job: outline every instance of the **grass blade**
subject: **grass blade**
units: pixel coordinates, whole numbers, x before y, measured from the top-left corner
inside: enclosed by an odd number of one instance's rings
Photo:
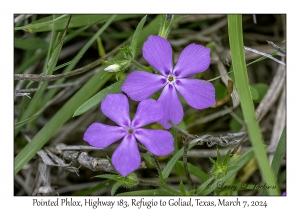
[[[167,164],[163,171],[162,172],[162,178],[163,180],[167,179],[172,170],[179,159],[180,158],[181,158],[184,152],[184,148],[181,148],[171,159]],[[195,146],[198,143],[192,143],[194,144],[190,144],[188,150]]]
[[[275,152],[271,166],[274,172],[275,177],[278,177],[278,174],[282,159],[283,156],[286,150],[286,127],[284,127],[279,141]],[[267,195],[267,191],[265,189],[262,194],[263,195]]]
[[[43,18],[39,20],[33,22],[28,25],[20,27],[15,28],[15,30],[25,30],[29,32],[30,33],[34,33],[39,32],[48,31],[52,30],[51,24],[55,23],[55,30],[60,30],[64,29],[68,19],[67,15],[62,15],[52,20],[51,16]],[[73,28],[80,27],[97,23],[102,23],[106,22],[110,18],[110,14],[106,15],[92,14],[73,14],[72,16],[72,20],[70,24],[69,28]],[[121,14],[123,15],[118,15],[118,17],[114,20],[116,21],[131,18],[142,16],[143,15],[135,14]]]
[[[73,117],[78,116],[84,113],[93,107],[97,105],[105,98],[107,94],[119,93],[122,92],[121,87],[123,85],[124,81],[124,79],[113,84],[102,90],[87,101],[76,110],[73,116]]]
[[[137,45],[138,47],[139,36],[141,32],[147,17],[147,14],[146,16],[142,18],[142,19],[139,23],[133,35],[132,41],[131,43],[131,47],[133,54],[133,58],[135,58],[137,50],[138,50]]]
[[[228,26],[230,49],[232,57],[232,63],[234,71],[235,83],[240,99],[242,109],[248,132],[252,145],[254,149],[255,156],[257,161],[263,178],[265,182],[269,185],[273,186],[277,186],[277,189],[268,189],[270,195],[279,195],[279,191],[274,175],[269,163],[258,124],[255,113],[250,91],[249,79],[247,73],[245,60],[243,39],[242,22],[242,15],[228,15]]]

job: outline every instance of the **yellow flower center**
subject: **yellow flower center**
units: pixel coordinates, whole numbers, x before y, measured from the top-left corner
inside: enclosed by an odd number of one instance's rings
[[[168,79],[169,82],[172,82],[174,80],[173,76],[169,76]]]
[[[128,131],[131,135],[133,133],[133,129],[130,128]]]

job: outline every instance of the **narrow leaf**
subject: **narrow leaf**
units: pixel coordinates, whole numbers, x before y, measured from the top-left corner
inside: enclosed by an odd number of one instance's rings
[[[217,147],[217,164],[220,165],[222,164],[222,158],[220,153]]]
[[[38,113],[29,118],[20,122],[14,124],[14,129],[17,129],[28,122],[33,120],[37,118],[41,113]]]
[[[242,19],[242,15],[228,15],[228,25],[229,39],[230,49],[232,57],[232,64],[234,71],[235,83],[240,100],[241,106],[246,124],[251,144],[255,152],[255,156],[259,166],[260,171],[264,181],[269,185],[276,186],[275,189],[268,189],[270,195],[280,195],[279,189],[276,182],[273,172],[270,166],[268,158],[265,150],[261,132],[256,117],[253,103],[250,92],[249,84],[249,80],[246,67],[244,50],[243,35]]]
[[[113,196],[118,188],[123,185],[121,184],[123,183],[118,182],[116,183],[115,184],[112,188],[111,191],[111,195]]]
[[[40,48],[43,49],[47,48],[48,46],[47,42],[40,38],[30,38],[24,39],[14,38],[14,47],[19,49],[28,50],[36,50]]]
[[[117,82],[102,90],[87,101],[76,110],[73,116],[73,117],[78,116],[84,113],[90,109],[97,105],[105,98],[107,94],[111,94],[118,93],[122,92],[121,88],[122,84],[123,86],[124,80],[121,80]]]
[[[68,20],[67,15],[63,15],[61,16],[60,16],[54,20],[52,20],[52,16],[49,16],[33,22],[28,25],[20,27],[16,27],[15,30],[25,30],[29,32],[30,33],[34,33],[39,32],[48,31],[52,30],[52,25],[55,21],[55,30],[63,30]],[[111,15],[109,14],[102,15],[96,14],[75,14],[73,15],[72,16],[72,20],[69,27],[70,28],[83,27],[81,26],[91,25],[96,23],[101,24],[99,23],[104,23],[109,19]],[[139,14],[122,14],[117,17],[114,21],[137,17],[142,16]]]
[[[180,182],[179,188],[180,186],[180,191],[181,195],[185,196],[186,194],[186,193],[182,180]]]
[[[224,165],[226,165],[224,166],[228,165],[229,161],[230,161],[231,149],[229,149],[224,159],[223,164]]]
[[[210,177],[209,175],[197,167],[190,163],[188,163],[188,168],[190,172],[191,173],[197,177],[202,181],[203,181],[203,182],[208,180]],[[182,161],[178,161],[178,165],[179,163],[181,167],[183,167],[183,163]]]
[[[167,164],[163,171],[162,172],[162,176],[163,180],[167,179],[172,170],[176,163],[179,159],[180,158],[181,158],[184,152],[184,148],[181,148],[172,158]],[[194,144],[190,144],[188,149],[190,149],[196,145],[198,143],[192,143]]]
[[[279,177],[278,176],[279,169],[282,161],[282,158],[286,150],[286,128],[285,126],[282,132],[281,136],[276,149],[272,162],[271,167],[273,170],[275,177]],[[265,188],[262,194],[263,195],[267,195],[267,190],[266,192]],[[277,178],[278,182],[280,181]]]
[[[133,55],[133,59],[135,58],[137,50],[138,50],[137,45],[138,47],[139,37],[141,32],[147,17],[147,15],[142,18],[142,19],[139,23],[133,35],[132,41],[131,43],[131,47],[130,45]]]
[[[286,150],[286,127],[284,127],[284,128],[281,135],[280,139],[273,158],[271,166],[274,172],[274,175],[277,177],[279,169],[281,164],[282,158]]]
[[[103,174],[99,175],[93,177],[100,178],[104,178],[112,180],[119,181],[121,179],[120,175],[112,174]]]
[[[76,57],[70,61],[67,62],[56,67],[55,67],[54,71],[58,70],[68,65],[69,65],[74,62],[80,59],[82,57]]]
[[[95,186],[84,190],[78,191],[76,191],[76,192],[71,195],[73,196],[86,196],[91,195],[91,194],[104,188],[106,188],[114,182],[115,181],[110,180],[106,180],[102,182],[101,182]]]

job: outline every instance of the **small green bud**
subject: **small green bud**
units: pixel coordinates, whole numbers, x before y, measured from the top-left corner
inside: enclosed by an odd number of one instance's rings
[[[121,181],[122,185],[129,188],[135,186],[138,182],[139,181],[137,175],[135,173],[131,173],[129,174]]]
[[[217,178],[218,179],[219,179],[225,176],[226,175],[228,170],[227,171],[227,166],[221,165],[214,165],[214,168],[213,166],[212,172],[213,176]]]

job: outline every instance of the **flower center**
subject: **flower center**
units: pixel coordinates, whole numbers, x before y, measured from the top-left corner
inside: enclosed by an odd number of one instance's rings
[[[171,82],[175,79],[174,78],[173,76],[169,76],[168,79],[169,82]]]
[[[131,134],[135,131],[134,130],[130,128],[129,130],[128,128],[128,133]]]

